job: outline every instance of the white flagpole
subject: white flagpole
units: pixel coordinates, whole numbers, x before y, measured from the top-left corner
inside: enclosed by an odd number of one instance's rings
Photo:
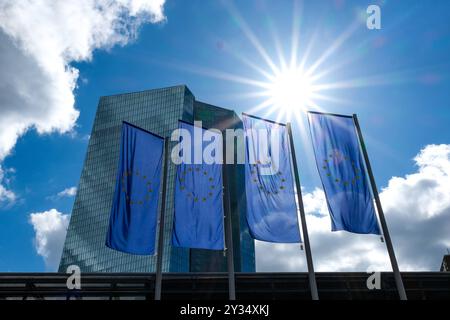
[[[311,293],[312,300],[319,300],[318,292],[317,287],[311,251],[308,233],[304,208],[302,197],[300,181],[298,171],[293,139],[291,125],[292,124],[288,123],[286,125],[288,132],[289,139],[291,152],[291,159],[293,164],[293,168],[299,208],[304,241],[306,257],[308,269],[308,274]]]
[[[222,136],[223,152],[222,176],[223,184],[223,195],[225,222],[225,226],[224,226],[226,245],[227,267],[228,273],[229,295],[229,300],[236,300],[235,285],[235,278],[233,249],[232,230],[232,223],[230,203],[229,192],[229,187],[227,171],[226,156],[225,129]]]
[[[164,222],[166,203],[167,174],[169,161],[168,162],[169,148],[169,138],[166,137],[164,144],[164,166],[163,170],[162,191],[159,225],[159,232],[158,243],[156,268],[155,283],[155,293],[154,300],[161,300],[162,274],[162,267],[163,251],[164,247],[163,243],[164,239]]]
[[[353,118],[360,144],[363,154],[367,170],[377,209],[380,222],[383,232],[387,249],[390,259],[400,299],[403,300],[407,300],[407,296],[399,269],[394,250],[383,211],[380,200],[377,187],[371,167],[367,152],[360,127],[357,116],[356,114],[353,114]]]

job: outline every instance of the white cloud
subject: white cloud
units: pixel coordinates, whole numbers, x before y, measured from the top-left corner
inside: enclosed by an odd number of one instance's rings
[[[16,199],[16,195],[12,191],[7,189],[2,183],[4,182],[5,178],[4,172],[1,166],[0,167],[0,204],[3,202],[12,203]]]
[[[418,172],[401,177],[395,177],[390,180],[387,187],[382,190],[380,197],[388,216],[387,218],[394,231],[391,232],[398,257],[400,266],[404,269],[411,270],[437,270],[446,248],[450,248],[450,145],[443,144],[439,145],[427,145],[414,159],[418,168]]]
[[[2,0],[0,6],[0,162],[11,152],[19,137],[32,127],[40,134],[56,132],[61,133],[70,132],[74,127],[80,112],[75,108],[74,92],[80,72],[70,63],[91,60],[94,49],[108,49],[115,45],[124,45],[136,36],[139,26],[147,22],[159,22],[165,19],[163,12],[164,0],[90,0],[68,1],[38,0],[19,1],[13,0]]]
[[[77,187],[69,187],[71,188],[67,188],[57,194],[57,197],[71,197],[75,196],[77,191]]]
[[[328,214],[328,210],[325,199],[325,195],[322,190],[323,189],[317,188],[316,188],[310,193],[305,193],[302,189],[303,195],[303,199],[305,211],[306,213],[313,214],[321,216],[327,216]]]
[[[34,243],[38,254],[43,257],[48,270],[53,271],[57,269],[59,263],[70,218],[69,215],[60,213],[55,208],[48,211],[35,213],[31,213],[29,220],[33,226],[35,231],[35,236]]]
[[[382,189],[380,195],[397,257],[401,270],[408,271],[424,270],[433,271],[438,270],[445,249],[450,246],[450,186],[450,145],[427,145],[414,159],[418,168],[417,172],[405,176],[391,178],[387,187]],[[324,195],[320,188],[304,195],[305,208],[315,267],[317,271],[365,271],[370,267],[375,270],[391,270],[385,246],[376,236],[351,234],[344,232],[331,232],[331,224],[326,207]],[[257,241],[257,270],[262,271],[300,271],[306,269],[305,258],[298,245],[272,244]]]

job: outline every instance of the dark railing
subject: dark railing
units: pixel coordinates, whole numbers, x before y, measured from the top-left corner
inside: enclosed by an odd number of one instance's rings
[[[154,296],[154,285],[155,277],[154,273],[81,273],[81,289],[69,290],[66,285],[68,274],[60,273],[0,273],[0,299],[146,299],[152,300]],[[238,300],[282,300],[286,299],[305,300],[311,299],[307,273],[236,273],[236,295]],[[393,273],[381,273],[381,290],[369,290],[366,285],[369,274],[363,273],[324,273],[318,272],[316,276],[320,299],[327,300],[369,299],[394,300],[398,299]],[[228,282],[226,273],[164,273],[162,283],[162,300],[185,299],[199,300],[210,299],[228,299]],[[402,275],[408,297],[411,300],[450,299],[450,272],[404,272]]]

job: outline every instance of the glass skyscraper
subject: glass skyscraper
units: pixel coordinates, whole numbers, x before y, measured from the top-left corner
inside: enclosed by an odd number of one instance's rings
[[[212,127],[220,129],[242,128],[242,123],[234,111],[198,102],[188,88],[184,85],[102,97],[100,99],[76,196],[59,268],[59,272],[65,272],[69,265],[78,265],[82,272],[155,272],[156,257],[132,255],[111,250],[105,246],[105,240],[114,191],[119,154],[122,121],[126,121],[162,136],[170,136],[173,130],[177,128],[179,119],[187,121],[202,120],[204,127]],[[173,201],[176,166],[170,162],[168,169],[164,238],[163,272],[226,271],[226,259],[223,251],[202,250],[173,247],[170,245],[173,219]],[[235,271],[255,272],[254,242],[249,234],[245,219],[245,197],[242,165],[230,165],[227,169],[230,187]]]

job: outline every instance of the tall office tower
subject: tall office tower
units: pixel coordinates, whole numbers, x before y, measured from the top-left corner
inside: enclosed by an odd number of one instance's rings
[[[162,136],[170,136],[173,130],[177,128],[179,119],[191,122],[195,120],[204,120],[204,126],[216,127],[221,129],[243,126],[233,111],[198,102],[186,86],[173,87],[102,97],[99,103],[73,209],[59,268],[59,272],[65,272],[69,265],[78,265],[82,272],[155,272],[156,257],[132,255],[111,250],[105,246],[105,239],[108,226],[118,164],[122,121],[126,121]],[[192,250],[170,246],[174,206],[173,199],[176,167],[171,162],[168,168],[164,239],[163,272],[216,271],[225,271],[226,260],[222,251]],[[243,174],[238,173],[243,170],[242,165],[231,165],[228,169],[230,184],[235,271],[255,271],[254,243],[249,235],[245,219],[245,206]]]
[[[445,255],[444,256],[441,264],[440,271],[443,272],[450,272],[450,253]]]

